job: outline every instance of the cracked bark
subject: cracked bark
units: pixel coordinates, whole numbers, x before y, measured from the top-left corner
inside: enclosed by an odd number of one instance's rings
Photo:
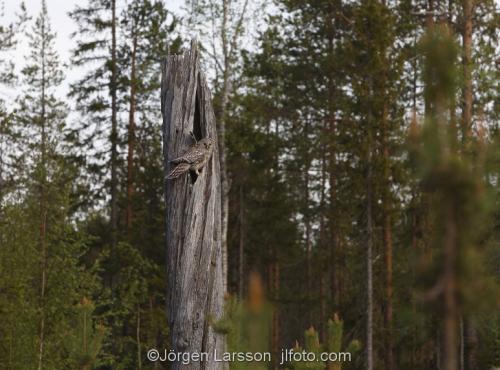
[[[186,176],[165,182],[167,258],[167,305],[171,337],[171,348],[177,352],[199,353],[204,352],[209,353],[209,360],[205,362],[195,362],[185,365],[179,362],[172,363],[172,369],[224,369],[223,363],[214,361],[213,354],[216,349],[220,354],[224,348],[224,339],[222,335],[215,332],[210,324],[210,320],[221,318],[223,311],[223,278],[221,220],[221,184],[217,135],[211,97],[204,74],[200,69],[198,52],[196,42],[192,41],[191,50],[181,55],[167,57],[162,66],[161,98],[163,121],[163,154],[166,174],[171,170],[169,160],[182,154],[193,142],[189,132],[193,132],[197,139],[208,136],[215,141],[214,151],[211,159],[196,180]]]

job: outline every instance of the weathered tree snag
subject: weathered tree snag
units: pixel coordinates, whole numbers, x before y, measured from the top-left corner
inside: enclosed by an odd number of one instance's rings
[[[210,318],[217,319],[223,315],[223,274],[221,240],[221,191],[219,157],[215,122],[210,93],[203,73],[200,68],[196,42],[192,41],[190,50],[181,55],[167,57],[162,66],[161,99],[163,122],[163,147],[165,176],[172,169],[169,161],[182,155],[193,143],[192,132],[197,140],[206,137],[213,138],[214,144],[213,155],[198,177],[185,175],[173,180],[166,180],[165,186],[166,210],[167,271],[167,304],[171,337],[171,348],[176,352],[200,353],[205,352],[209,354],[209,362],[195,362],[185,365],[178,362],[172,364],[172,369],[223,369],[223,363],[214,361],[213,355],[215,349],[220,354],[224,349],[224,339],[222,335],[215,332],[209,322]]]

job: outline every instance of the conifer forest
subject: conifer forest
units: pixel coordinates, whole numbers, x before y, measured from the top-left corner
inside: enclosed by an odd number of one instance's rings
[[[500,370],[500,0],[0,0],[0,370],[161,370],[317,369],[323,370]],[[65,25],[54,28],[54,14]]]

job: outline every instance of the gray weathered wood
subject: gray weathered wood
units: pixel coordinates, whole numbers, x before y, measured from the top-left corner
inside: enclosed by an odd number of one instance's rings
[[[162,65],[161,100],[163,120],[163,150],[165,169],[165,176],[173,168],[169,161],[182,155],[189,146],[193,145],[192,131],[198,140],[207,136],[213,139],[215,143],[212,157],[195,181],[187,174],[172,180],[166,180],[165,186],[166,214],[168,315],[171,335],[171,347],[175,352],[207,353],[211,356],[209,362],[184,365],[179,362],[172,364],[172,369],[223,369],[222,363],[213,361],[214,350],[221,354],[224,348],[224,337],[213,330],[209,322],[210,318],[219,319],[223,313],[223,280],[221,238],[221,190],[216,127],[210,94],[205,77],[199,66],[199,53],[193,40],[190,50],[181,55],[167,57]]]

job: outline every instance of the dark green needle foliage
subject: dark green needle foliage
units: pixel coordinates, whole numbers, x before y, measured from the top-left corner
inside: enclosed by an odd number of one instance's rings
[[[352,362],[287,364],[293,368],[344,369],[402,370],[445,369],[479,370],[500,367],[499,269],[500,261],[500,153],[498,81],[498,13],[495,0],[358,0],[188,1],[182,17],[173,13],[172,2],[156,0],[80,0],[66,17],[73,27],[70,60],[61,60],[55,46],[64,45],[66,28],[55,35],[48,19],[59,10],[57,2],[41,2],[41,13],[16,5],[18,14],[9,14],[12,1],[0,4],[0,120],[0,369],[161,369],[170,366],[146,360],[147,349],[170,349],[165,277],[166,255],[163,157],[159,87],[160,63],[167,53],[178,54],[195,29],[201,31],[201,64],[211,84],[218,130],[225,138],[224,188],[229,189],[228,200],[228,297],[224,319],[207,323],[226,335],[228,351],[273,352],[273,364],[232,362],[231,369],[274,367],[282,350],[305,338],[300,350],[352,353]],[[66,77],[61,62],[67,62],[72,78]],[[329,316],[337,311],[342,320]]]
[[[1,226],[2,276],[1,291],[8,292],[6,303],[3,307],[1,330],[7,340],[2,343],[2,363],[7,363],[8,368],[18,369],[36,366],[43,368],[64,368],[67,364],[62,342],[76,314],[75,305],[80,299],[98,285],[91,270],[86,270],[79,259],[87,252],[85,235],[77,231],[71,221],[71,179],[74,175],[60,147],[61,132],[66,123],[66,105],[56,97],[55,90],[61,84],[63,77],[57,53],[54,48],[55,35],[51,30],[46,4],[42,1],[42,7],[32,27],[28,30],[29,50],[21,81],[23,89],[17,100],[12,130],[16,133],[16,140],[11,142],[17,156],[18,167],[15,192],[6,200],[5,211]]]
[[[432,243],[420,254],[419,271],[422,302],[439,317],[439,329],[443,336],[444,362],[448,367],[459,362],[459,343],[461,323],[464,317],[483,317],[487,315],[495,321],[497,314],[491,315],[496,302],[488,297],[494,297],[498,291],[488,267],[488,233],[485,227],[490,221],[487,200],[490,186],[485,171],[485,144],[480,137],[472,146],[461,146],[458,131],[449,115],[449,109],[453,106],[458,79],[456,58],[458,53],[457,45],[449,28],[443,24],[429,30],[422,40],[421,47],[425,58],[423,76],[426,86],[425,96],[429,107],[421,134],[420,146],[415,154],[422,188],[431,201],[428,213],[432,227],[430,231]],[[495,341],[489,334],[483,341],[490,344]]]
[[[98,363],[97,360],[102,347],[103,340],[105,336],[105,327],[97,323],[94,319],[94,312],[95,306],[89,299],[83,298],[81,302],[76,307],[76,318],[74,324],[67,334],[64,344],[68,354],[70,367],[76,369],[94,369]]]
[[[262,284],[260,278],[255,273],[250,276],[250,285],[247,299],[241,300],[234,297],[227,296],[225,303],[225,313],[223,318],[213,323],[214,330],[224,334],[226,339],[227,347],[226,352],[257,353],[270,353],[269,342],[270,338],[272,314],[271,307],[264,297]],[[236,361],[230,363],[229,368],[237,370],[240,369],[251,369],[260,370],[267,369],[270,363],[266,362],[252,361]]]
[[[343,322],[336,313],[333,318],[328,320],[327,329],[327,338],[324,344],[320,344],[318,332],[312,327],[304,332],[304,347],[300,347],[298,341],[293,349],[297,354],[304,351],[307,353],[313,353],[315,361],[294,361],[289,365],[293,369],[318,369],[341,370],[343,362],[351,362],[354,357],[358,355],[361,348],[361,343],[357,340],[352,340],[345,349],[342,346],[344,338],[343,327]],[[319,361],[322,352],[324,354],[331,354],[332,361]],[[337,361],[333,361],[336,357]]]

